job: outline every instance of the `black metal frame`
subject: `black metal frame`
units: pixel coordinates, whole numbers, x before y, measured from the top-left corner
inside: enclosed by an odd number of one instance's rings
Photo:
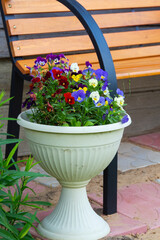
[[[57,0],[60,2],[68,8],[69,8],[72,13],[78,18],[84,27],[88,34],[94,46],[97,55],[99,60],[100,65],[102,69],[108,72],[108,80],[110,84],[110,89],[112,90],[111,95],[114,96],[117,88],[117,84],[116,75],[112,58],[107,44],[102,32],[98,26],[95,21],[87,10],[75,0]],[[13,58],[10,47],[10,41],[12,40],[8,34],[6,24],[7,16],[5,16],[3,11],[1,2],[0,0],[0,5],[5,32],[11,59],[13,64],[11,86],[11,90],[10,95],[16,97],[10,102],[9,111],[9,117],[17,117],[21,110],[22,97],[23,91],[23,86],[24,80],[30,80],[30,77],[27,75],[23,75],[17,68],[15,64],[18,58]],[[103,179],[104,182],[103,187],[103,214],[112,214],[117,212],[117,153],[110,165],[104,170]],[[15,121],[8,121],[8,127],[7,132],[14,135],[17,138],[19,138],[19,127]],[[7,145],[6,152],[6,156],[8,155],[13,146],[14,145]],[[14,157],[17,158],[17,152]],[[18,39],[17,35],[14,39]]]

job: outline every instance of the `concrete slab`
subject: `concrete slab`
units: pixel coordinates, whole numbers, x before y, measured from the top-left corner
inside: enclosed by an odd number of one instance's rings
[[[118,190],[118,202],[117,207],[118,213],[126,216],[132,219],[139,221],[144,224],[151,229],[157,228],[160,227],[160,185],[155,183],[138,183],[140,184],[136,184],[124,187],[123,188]],[[103,198],[99,197],[94,194],[88,194],[89,198],[101,205],[103,204]]]
[[[141,168],[144,167],[157,164],[158,163],[160,163],[160,152],[155,151],[138,146],[132,143],[126,142],[122,142],[119,149],[118,154],[118,170],[124,172],[131,169]]]
[[[156,132],[156,133],[147,134],[135,137],[131,137],[130,140],[131,142],[142,145],[142,146],[146,146],[154,149],[160,151],[160,132]]]

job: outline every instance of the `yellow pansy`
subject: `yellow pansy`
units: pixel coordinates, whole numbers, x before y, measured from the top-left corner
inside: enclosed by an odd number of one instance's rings
[[[79,75],[72,75],[72,79],[76,82],[78,82],[82,76],[82,74],[77,74]]]

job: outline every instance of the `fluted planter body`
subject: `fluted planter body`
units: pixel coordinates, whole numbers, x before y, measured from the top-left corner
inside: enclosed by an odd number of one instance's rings
[[[86,186],[92,177],[97,175],[107,167],[113,158],[117,151],[122,137],[124,128],[130,124],[131,120],[124,124],[119,123],[101,126],[83,127],[62,127],[43,125],[30,122],[27,117],[26,112],[20,113],[18,123],[25,129],[25,135],[30,147],[32,153],[36,160],[40,162],[41,167],[48,173],[59,181],[62,186],[62,191],[60,199],[54,211],[39,224],[38,228],[41,234],[49,239],[80,240],[94,240],[99,239],[108,234],[110,230],[108,224],[94,212],[89,203],[86,192]]]

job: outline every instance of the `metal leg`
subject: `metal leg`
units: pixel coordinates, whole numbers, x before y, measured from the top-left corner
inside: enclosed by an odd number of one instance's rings
[[[112,214],[117,212],[117,153],[114,158],[108,167],[104,170],[103,175],[103,214],[108,215],[108,214]]]
[[[12,98],[14,99],[10,100],[8,117],[14,118],[18,118],[17,117],[21,111],[22,100],[23,92],[24,79],[18,73],[15,68],[14,66],[12,69],[12,72],[11,86],[10,93],[10,97],[14,97]],[[7,133],[11,134],[15,137],[7,136],[7,138],[19,138],[19,130],[20,130],[19,126],[16,121],[15,119],[15,121],[11,120],[13,121],[8,121]],[[7,158],[7,157],[14,146],[16,144],[7,144],[6,147],[5,157]],[[17,151],[14,155],[14,159],[16,162],[17,158]]]

